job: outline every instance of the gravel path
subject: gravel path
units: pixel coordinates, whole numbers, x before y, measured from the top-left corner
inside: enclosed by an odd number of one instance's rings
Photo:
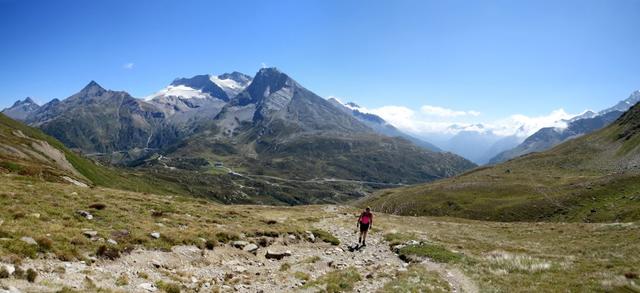
[[[216,288],[223,292],[315,292],[319,288],[308,288],[304,286],[309,280],[314,280],[330,272],[352,267],[358,270],[363,280],[355,284],[354,292],[376,292],[395,277],[397,272],[407,270],[408,265],[402,261],[389,249],[389,245],[383,239],[382,232],[370,234],[365,248],[357,251],[349,251],[349,246],[357,243],[356,219],[350,210],[335,206],[328,206],[323,208],[327,216],[322,220],[314,224],[315,228],[330,232],[342,242],[338,247],[319,241],[313,242],[290,235],[279,236],[270,246],[259,248],[255,254],[236,248],[229,244],[209,250],[201,250],[194,246],[175,246],[168,252],[137,249],[115,260],[98,260],[90,265],[80,261],[64,262],[54,259],[25,260],[22,269],[32,268],[39,272],[35,284],[14,278],[0,279],[0,292],[55,292],[64,286],[80,291],[92,291],[98,288],[127,292],[161,292],[156,286],[157,281],[179,284],[183,292],[210,292]],[[423,265],[428,269],[439,273],[443,279],[448,281],[455,292],[477,292],[477,288],[461,272],[426,260]],[[267,250],[278,252],[288,251],[292,254],[279,260],[265,258]]]

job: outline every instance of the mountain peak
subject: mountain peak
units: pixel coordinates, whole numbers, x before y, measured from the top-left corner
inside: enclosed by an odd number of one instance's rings
[[[95,94],[107,91],[96,82],[97,81],[92,80],[79,92],[89,94]]]
[[[218,79],[224,80],[229,79],[237,82],[243,84],[248,84],[251,80],[252,79],[250,76],[237,71],[234,71],[230,73],[225,73],[218,76]]]
[[[282,74],[282,72],[275,67],[264,67],[259,70],[258,74]]]
[[[246,88],[253,100],[266,97],[275,92],[285,87],[295,87],[299,86],[294,80],[274,67],[269,68],[264,68],[260,69],[253,79],[252,83]]]
[[[32,104],[37,106],[38,105],[37,103],[33,101],[31,97],[27,97],[23,100],[17,100],[11,107],[11,108],[16,107],[22,105],[27,105]]]

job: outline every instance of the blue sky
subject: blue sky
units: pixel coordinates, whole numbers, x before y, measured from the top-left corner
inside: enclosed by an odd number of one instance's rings
[[[69,96],[93,79],[109,89],[125,90],[137,97],[147,96],[165,86],[177,77],[237,70],[252,75],[264,64],[278,67],[321,96],[336,96],[374,108],[400,106],[417,111],[426,105],[481,115],[457,115],[461,121],[495,121],[514,114],[541,116],[561,108],[570,113],[608,107],[640,87],[640,0],[594,1],[218,1],[54,1],[0,0],[0,107],[7,106],[20,97],[33,96],[41,102]]]

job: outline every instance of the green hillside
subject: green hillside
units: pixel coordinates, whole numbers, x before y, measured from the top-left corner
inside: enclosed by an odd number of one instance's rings
[[[636,105],[611,125],[595,133],[571,140],[543,153],[533,153],[495,166],[479,168],[456,177],[443,180],[434,183],[382,191],[360,202],[364,205],[373,205],[377,210],[406,215],[440,215],[504,221],[524,221],[553,220],[594,222],[617,221],[632,221],[640,219],[640,130],[640,106]]]
[[[151,178],[145,175],[101,166],[69,150],[59,141],[45,134],[41,130],[27,126],[0,113],[0,173],[12,173],[31,178],[36,178],[53,182],[67,182],[64,177],[70,178],[91,186],[96,185],[135,191],[167,193],[171,192],[178,193],[187,193],[176,184]]]

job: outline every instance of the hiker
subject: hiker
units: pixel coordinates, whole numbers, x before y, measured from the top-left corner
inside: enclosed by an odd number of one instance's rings
[[[361,214],[358,219],[358,225],[360,229],[359,244],[361,244],[361,246],[366,246],[366,238],[368,230],[370,230],[373,222],[373,215],[371,211],[370,207],[367,207]]]

